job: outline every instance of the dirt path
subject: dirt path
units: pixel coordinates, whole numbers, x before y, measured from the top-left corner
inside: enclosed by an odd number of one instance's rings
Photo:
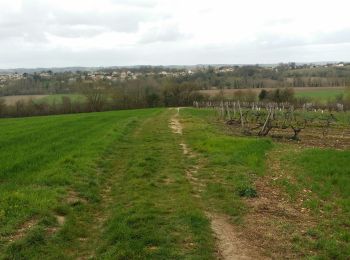
[[[246,241],[242,241],[237,235],[235,228],[229,221],[228,216],[208,211],[206,211],[206,215],[211,222],[211,226],[216,238],[216,245],[218,253],[218,258],[223,259],[265,259],[257,251],[255,247],[248,245]],[[186,172],[186,176],[188,180],[192,185],[193,189],[193,195],[196,197],[201,198],[201,194],[205,185],[202,181],[198,179],[195,175],[200,168],[200,164],[197,159],[196,164],[191,166]],[[182,135],[183,129],[179,119],[180,108],[177,108],[177,112],[170,120],[169,126],[175,134]],[[179,145],[181,146],[184,155],[192,158],[196,158],[196,154],[187,146],[183,139],[182,139]]]

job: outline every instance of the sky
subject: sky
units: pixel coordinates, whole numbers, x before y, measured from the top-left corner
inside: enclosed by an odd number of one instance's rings
[[[230,64],[254,64],[287,62],[350,61],[350,0],[295,0],[291,1],[281,0],[123,0],[0,0],[0,68],[14,68],[90,66],[161,65]]]

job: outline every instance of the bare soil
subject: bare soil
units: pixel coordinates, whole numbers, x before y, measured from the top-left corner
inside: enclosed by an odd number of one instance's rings
[[[304,129],[302,129],[299,135],[299,140],[292,140],[293,132],[291,129],[277,129],[275,128],[271,130],[268,136],[272,137],[275,141],[287,143],[297,144],[301,146],[309,147],[330,148],[337,149],[341,150],[350,149],[350,128],[342,127],[332,127],[327,130],[327,133],[323,134],[323,127],[308,126]],[[243,135],[242,133],[240,124],[236,123],[228,126],[229,132],[236,135]]]
[[[302,207],[302,203],[306,196],[311,191],[305,190],[296,203],[292,203],[278,187],[272,184],[277,180],[287,175],[281,167],[278,154],[284,153],[280,150],[275,150],[268,155],[267,170],[268,174],[256,181],[255,186],[259,197],[246,199],[249,210],[249,214],[246,215],[244,221],[244,231],[243,236],[247,237],[255,245],[265,248],[269,254],[273,259],[298,259],[305,256],[297,254],[292,250],[293,246],[293,237],[300,236],[305,236],[308,229],[316,225],[316,221],[312,217],[307,209]],[[291,183],[294,180],[290,179]]]
[[[223,259],[268,259],[270,258],[261,255],[258,248],[250,243],[246,240],[242,239],[240,232],[230,223],[227,216],[216,213],[211,213],[207,212],[207,216],[211,222],[211,227],[217,239],[217,244],[219,257]]]
[[[25,237],[29,232],[31,230],[38,224],[38,219],[34,218],[32,218],[23,223],[16,231],[16,232],[9,236],[7,240],[9,241],[7,242],[14,242],[19,240]]]
[[[5,104],[8,105],[13,105],[17,102],[21,100],[24,101],[33,100],[43,98],[49,95],[15,95],[13,96],[6,96],[0,97],[0,98],[5,100]]]
[[[72,190],[71,189],[68,193],[68,196],[66,198],[66,202],[70,205],[83,204],[87,203],[87,200],[84,198],[80,197],[78,193],[76,191]]]

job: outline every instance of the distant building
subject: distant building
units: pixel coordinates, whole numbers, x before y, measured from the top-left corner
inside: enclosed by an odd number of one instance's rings
[[[68,80],[68,84],[69,82],[71,84],[76,82],[76,79],[74,78],[69,78]]]

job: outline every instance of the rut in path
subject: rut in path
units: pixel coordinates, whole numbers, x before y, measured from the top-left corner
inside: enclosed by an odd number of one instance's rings
[[[206,214],[211,223],[211,227],[216,237],[216,245],[219,258],[224,259],[265,259],[257,251],[256,249],[240,239],[237,235],[237,233],[233,225],[229,223],[228,217],[222,214],[207,211]],[[205,184],[200,180],[194,176],[200,168],[200,165],[197,159],[197,163],[186,171],[186,176],[189,182],[192,184],[194,196],[200,198]],[[175,134],[182,135],[183,128],[179,120],[179,116],[180,108],[177,108],[177,113],[171,118],[169,126]],[[195,153],[189,149],[182,138],[180,145],[185,155],[192,158],[196,158]]]

